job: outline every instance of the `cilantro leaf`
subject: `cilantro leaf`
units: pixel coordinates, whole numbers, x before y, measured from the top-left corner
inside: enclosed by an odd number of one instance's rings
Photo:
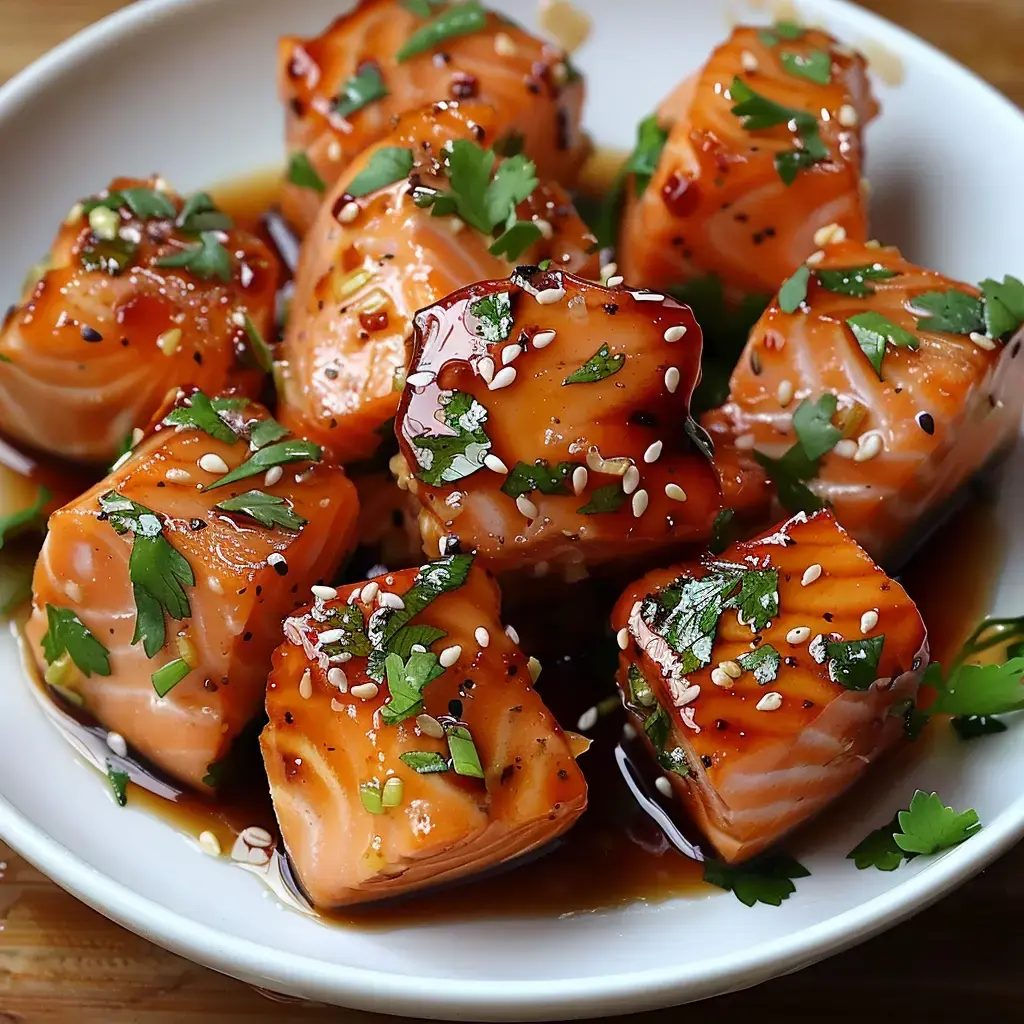
[[[416,460],[420,468],[416,476],[430,486],[439,487],[467,477],[481,469],[486,455],[490,452],[491,442],[485,430],[488,412],[471,394],[459,391],[442,392],[440,401],[444,424],[450,432],[443,434],[424,434],[410,439]]]
[[[588,502],[577,510],[577,514],[588,515],[611,513],[619,510],[625,502],[627,496],[620,480],[597,488],[592,491]]]
[[[829,660],[828,670],[831,681],[851,690],[863,691],[868,689],[877,677],[879,662],[885,639],[884,634],[863,639],[848,641],[835,641],[826,643],[826,653]]]
[[[782,286],[778,294],[778,301],[780,309],[785,313],[792,314],[796,312],[806,299],[810,274],[810,269],[806,264],[799,267],[794,273]]]
[[[52,499],[52,493],[44,486],[40,485],[37,490],[35,500],[32,505],[26,508],[17,510],[6,515],[0,515],[0,550],[4,545],[5,539],[8,535],[12,536],[22,531],[35,528],[45,528],[46,518],[44,511],[46,506]]]
[[[799,124],[809,119],[816,122],[813,116],[802,110],[788,107],[771,100],[756,92],[739,77],[735,77],[729,90],[734,104],[730,112],[741,119],[744,130],[752,132],[764,130],[793,121]]]
[[[320,462],[322,449],[314,443],[296,438],[292,438],[287,440],[261,448],[243,463],[218,479],[203,487],[203,491],[209,491],[263,473],[272,467],[303,461]]]
[[[731,596],[724,595],[723,609],[735,608],[757,633],[766,628],[772,619],[779,614],[778,573],[777,569],[746,569],[741,566],[733,566],[726,563],[716,563],[715,568],[725,573],[732,573],[735,581],[739,581],[739,590]]]
[[[485,777],[478,752],[469,729],[463,725],[448,726],[445,731],[451,757],[453,770],[458,775],[483,779]]]
[[[419,54],[435,48],[446,40],[471,34],[484,29],[487,24],[487,13],[477,0],[465,0],[465,2],[456,3],[414,33],[406,42],[396,55],[397,62],[402,63]]]
[[[941,666],[937,662],[928,665],[922,684],[939,690],[937,699],[927,708],[926,714],[947,714],[957,716],[986,717],[1024,709],[1024,657],[1015,657],[1002,664],[977,665],[964,664],[956,665],[944,679]]]
[[[192,671],[191,667],[183,658],[177,658],[167,663],[153,673],[151,679],[155,691],[159,697],[163,698]]]
[[[272,443],[280,440],[288,435],[289,431],[270,416],[251,426],[249,433],[249,445],[254,452],[266,447]]]
[[[476,319],[472,326],[475,334],[490,343],[500,342],[508,339],[514,322],[512,311],[510,294],[507,292],[491,293],[469,304],[469,313]]]
[[[143,220],[160,219],[172,219],[176,217],[177,211],[174,204],[167,195],[155,189],[147,188],[123,188],[120,193],[125,202],[136,216]]]
[[[898,271],[891,270],[878,264],[836,269],[816,269],[814,275],[816,282],[831,292],[861,298],[874,294],[875,290],[867,283],[871,281],[884,280],[900,275]]]
[[[395,725],[424,711],[423,691],[430,682],[444,674],[445,670],[440,664],[437,655],[430,652],[413,652],[404,664],[400,655],[393,653],[388,654],[385,660],[385,668],[390,699],[381,709],[381,718],[386,725]]]
[[[402,6],[414,14],[421,17],[428,18],[432,16],[433,12],[432,6],[440,6],[445,0],[401,0]]]
[[[486,185],[484,196],[490,229],[495,225],[504,222],[514,212],[516,207],[530,196],[539,184],[535,164],[522,153],[502,160],[498,164],[493,177]]]
[[[974,739],[984,735],[994,734],[1006,731],[1007,727],[1001,719],[993,716],[959,716],[951,719],[951,725],[962,740]]]
[[[968,335],[973,332],[982,332],[985,327],[981,300],[956,289],[950,289],[946,291],[932,291],[913,297],[912,306],[931,315],[923,316],[915,314],[918,328],[926,330]]]
[[[562,381],[563,386],[578,383],[594,383],[613,375],[623,368],[626,358],[625,354],[621,353],[611,356],[608,344],[605,343],[579,368]]]
[[[366,64],[344,83],[336,100],[334,110],[340,117],[347,118],[367,105],[388,95],[389,91],[384,84],[380,68],[375,64]]]
[[[428,649],[436,642],[447,636],[446,631],[437,627],[425,624],[417,624],[404,626],[394,633],[388,645],[388,653],[396,653],[405,660],[413,653],[412,648],[418,645]]]
[[[510,263],[514,263],[519,260],[523,253],[543,237],[540,227],[532,221],[514,220],[507,228],[491,245],[488,250],[491,255],[503,257]]]
[[[354,657],[366,657],[372,652],[372,645],[367,634],[362,612],[351,604],[332,607],[324,621],[325,630],[341,630],[343,634],[339,639],[322,645],[322,651],[332,658],[346,653]]]
[[[1012,276],[1006,276],[1001,283],[993,279],[985,279],[980,286],[983,293],[985,322],[988,336],[994,339],[1002,339],[1016,332],[1024,321],[1024,283]]]
[[[299,187],[308,189],[322,195],[326,192],[326,184],[304,151],[296,151],[291,154],[286,174],[287,179],[290,183]]]
[[[832,80],[832,59],[830,54],[826,51],[815,49],[805,54],[787,51],[781,52],[779,58],[784,69],[791,75],[807,79],[820,85],[829,85]]]
[[[214,507],[227,512],[240,512],[250,517],[266,528],[271,529],[275,526],[280,526],[288,530],[299,531],[308,521],[298,515],[284,498],[267,494],[259,490],[252,490],[219,503]]]
[[[810,876],[810,872],[792,857],[782,853],[774,853],[759,857],[740,865],[730,866],[712,859],[705,860],[703,880],[724,890],[732,892],[740,902],[752,908],[758,902],[777,907],[797,890],[792,880]]]
[[[719,554],[726,550],[733,541],[735,510],[731,508],[724,508],[716,515],[713,525],[712,539],[709,548],[712,554]]]
[[[127,786],[130,779],[129,773],[116,769],[112,761],[108,760],[106,763],[106,776],[116,803],[121,807],[127,806]]]
[[[215,232],[203,231],[200,235],[200,244],[187,246],[178,251],[157,260],[155,265],[166,268],[181,268],[187,270],[200,279],[209,280],[216,277],[225,282],[231,281],[233,264],[231,255],[220,242]]]
[[[642,719],[645,733],[652,746],[659,765],[666,770],[683,777],[689,776],[690,770],[683,749],[676,741],[672,720],[661,704],[652,700],[652,706],[639,705],[634,708],[634,712]]]
[[[898,847],[905,852],[929,855],[958,845],[980,830],[981,824],[978,815],[973,809],[958,813],[950,807],[944,805],[936,793],[927,794],[918,789],[911,800],[908,810],[900,811],[898,815],[900,831],[895,834],[894,839]]]
[[[197,391],[185,399],[186,404],[174,408],[162,421],[166,425],[197,429],[222,442],[232,444],[238,441],[238,434],[219,416],[215,405],[203,391]]]
[[[546,495],[567,495],[572,493],[569,480],[580,463],[564,461],[556,464],[553,468],[546,460],[538,460],[532,465],[520,461],[514,465],[502,486],[502,492],[513,498],[536,491]]]
[[[897,815],[888,824],[872,831],[847,854],[847,859],[852,859],[858,869],[862,870],[873,867],[883,871],[893,871],[899,867],[907,855],[895,842],[894,835],[900,828]]]
[[[920,347],[920,340],[913,334],[876,311],[866,311],[846,319],[846,323],[850,326],[859,345],[878,375],[879,379],[883,379],[881,370],[887,342],[898,347],[907,347],[915,350]]]
[[[196,585],[193,570],[184,556],[174,548],[163,534],[163,522],[153,511],[111,490],[100,496],[99,500],[103,515],[119,535],[130,533],[134,536],[129,561],[129,574],[136,606],[136,622],[132,644],[142,641],[147,658],[153,658],[165,644],[165,613],[178,620],[189,617],[191,613],[189,600],[183,587]]]
[[[629,691],[629,702],[633,710],[640,713],[654,705],[656,701],[653,691],[648,681],[636,663],[630,662],[627,673],[627,683]]]
[[[778,679],[781,657],[777,649],[771,644],[763,643],[753,651],[744,653],[736,659],[738,664],[746,671],[751,671],[758,684],[765,685]]]
[[[233,220],[218,208],[210,195],[205,192],[198,192],[189,196],[185,201],[181,211],[176,220],[176,226],[185,233],[200,235],[204,231],[227,231],[233,227]]]
[[[832,450],[842,437],[842,432],[831,422],[838,406],[838,399],[834,394],[828,393],[821,396],[816,404],[806,400],[802,401],[793,414],[793,428],[808,459],[817,460]]]
[[[769,29],[758,30],[758,37],[767,46],[777,46],[782,39],[789,41],[795,41],[803,37],[806,31],[803,26],[790,20],[779,20]]]
[[[419,774],[430,774],[446,772],[450,770],[448,761],[438,753],[426,751],[409,751],[399,755],[400,760]]]
[[[639,197],[643,194],[656,170],[669,135],[668,129],[660,126],[656,114],[652,114],[640,122],[637,127],[637,141],[623,168],[623,174],[632,175],[635,194]]]
[[[101,676],[110,676],[109,653],[102,643],[98,641],[72,610],[47,604],[46,608],[48,628],[40,641],[47,664],[51,665],[66,653],[85,676],[90,677],[94,672]]]
[[[113,277],[119,276],[132,262],[137,251],[137,245],[120,238],[110,240],[91,241],[83,247],[80,258],[81,266],[88,272],[101,271]]]
[[[414,157],[411,149],[402,147],[385,147],[375,150],[366,166],[349,185],[347,191],[350,196],[357,198],[381,189],[408,177],[414,165]]]

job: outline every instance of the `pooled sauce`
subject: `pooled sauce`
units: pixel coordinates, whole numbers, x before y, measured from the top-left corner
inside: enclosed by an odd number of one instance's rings
[[[370,928],[482,917],[558,916],[714,890],[702,882],[702,865],[678,852],[634,800],[613,757],[625,719],[612,683],[617,649],[606,623],[620,585],[588,579],[572,585],[572,594],[545,589],[546,601],[536,602],[536,584],[505,587],[505,620],[517,626],[524,650],[539,657],[544,667],[536,688],[565,728],[574,729],[579,716],[595,705],[603,712],[590,735],[595,743],[580,761],[589,785],[589,807],[574,828],[554,844],[509,867],[398,901],[367,904],[319,915],[323,920]],[[206,833],[212,833],[224,861],[256,874],[286,904],[305,910],[285,857],[257,843],[255,848],[239,839],[248,829],[277,835],[267,785],[254,734],[241,741],[232,754],[233,772],[219,803],[179,789],[156,772],[110,750],[105,731],[80,712],[57,701],[36,674],[31,652],[25,651],[26,668],[43,707],[73,745],[102,772],[108,764],[131,775],[127,804],[157,815],[197,842],[196,857],[215,848]],[[919,606],[929,628],[934,659],[947,660],[988,611],[1004,545],[991,502],[973,498],[910,561],[898,577]],[[273,205],[279,175],[263,173],[229,187],[212,190],[219,204],[241,225],[265,235],[260,216]],[[845,800],[815,822],[814,829],[828,829],[830,813],[849,814]],[[372,559],[358,555],[352,565],[372,564]],[[922,756],[909,749],[894,758]],[[557,628],[552,628],[552,609],[557,607]],[[956,572],[955,597],[948,580]],[[953,569],[949,553],[958,552]]]

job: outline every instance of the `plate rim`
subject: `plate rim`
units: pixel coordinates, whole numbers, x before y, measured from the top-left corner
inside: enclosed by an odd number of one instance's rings
[[[426,978],[350,966],[272,949],[200,923],[137,892],[90,865],[17,810],[0,791],[0,835],[19,854],[78,899],[119,924],[184,957],[246,982],[279,987],[282,991],[343,1002],[356,1009],[449,1019],[524,1020],[566,1012],[578,1018],[652,1009],[742,989],[801,968],[857,944],[909,918],[985,868],[1024,837],[1024,794],[967,843],[948,851],[892,889],[846,911],[740,955],[728,954],[700,961],[698,971],[684,963],[647,971],[540,982],[464,978],[443,993]],[[0,87],[0,128],[26,102],[114,43],[144,31],[188,8],[222,5],[230,0],[139,0],[104,17],[45,53]],[[844,0],[805,0],[800,4],[811,17],[835,12],[885,40],[886,49],[911,50],[971,86],[975,98],[991,107],[1014,130],[1024,134],[1024,112],[1006,96],[946,53],[878,14]]]

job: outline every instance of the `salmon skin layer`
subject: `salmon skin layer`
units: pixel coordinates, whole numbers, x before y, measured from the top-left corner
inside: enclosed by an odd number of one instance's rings
[[[579,127],[585,88],[561,47],[533,36],[502,16],[478,8],[459,20],[457,32],[431,31],[432,41],[420,46],[428,20],[397,0],[364,0],[353,11],[339,18],[317,38],[283,37],[278,48],[278,89],[286,114],[286,141],[291,158],[308,164],[312,174],[291,174],[282,196],[282,212],[301,234],[313,224],[325,187],[328,192],[358,154],[391,132],[395,117],[438,100],[474,100],[497,109],[497,131],[536,162],[543,178],[571,185],[590,145]],[[450,18],[450,7],[435,7],[429,22]]]
[[[281,641],[281,620],[308,598],[310,585],[331,578],[354,545],[358,512],[355,490],[340,468],[320,462],[317,446],[289,436],[260,406],[236,395],[214,399],[193,390],[166,406],[148,436],[104,480],[50,517],[49,530],[34,572],[32,614],[25,632],[43,677],[61,696],[87,711],[105,727],[122,735],[134,751],[184,784],[209,793],[217,773],[210,769],[228,753],[232,741],[261,709],[272,650]]]
[[[684,81],[641,128],[638,149],[653,171],[625,182],[627,198],[617,258],[625,279],[665,290],[711,275],[720,279],[727,300],[737,304],[747,296],[769,297],[816,247],[815,233],[834,223],[852,239],[867,239],[867,201],[861,182],[863,159],[861,132],[878,110],[869,88],[864,59],[820,30],[804,29],[793,39],[748,27],[738,27],[698,74]],[[807,61],[820,62],[815,78],[799,72]]]
[[[497,256],[494,236],[477,229],[433,200],[465,182],[454,168],[483,159],[497,138],[495,111],[478,105],[439,103],[406,116],[391,135],[354,160],[325,202],[303,247],[290,318],[278,364],[284,423],[327,447],[343,464],[370,458],[382,442],[397,410],[406,363],[406,343],[416,311],[475,281],[508,275],[517,263],[550,259],[554,265],[587,275],[598,275],[596,240],[577,215],[567,194],[556,184],[539,184],[524,158],[494,159],[496,177],[517,169],[525,172],[520,202],[510,201],[509,209],[532,237]],[[380,176],[376,170],[387,157],[406,161],[399,170]],[[375,189],[362,194],[368,176]]]
[[[1024,400],[1024,359],[1018,357],[1021,341],[987,337],[979,290],[909,263],[896,249],[846,242],[830,245],[775,298],[754,329],[730,380],[728,403],[703,418],[720,454],[738,446],[746,495],[737,487],[730,496],[749,507],[757,504],[757,479],[767,473],[779,495],[776,510],[811,510],[828,502],[842,526],[876,559],[890,568],[905,555],[910,537],[921,522],[939,514],[958,490],[1016,439]]]
[[[246,316],[253,332],[272,338],[280,265],[270,249],[258,238],[235,228],[202,192],[183,200],[159,179],[116,178],[102,193],[76,204],[65,219],[47,259],[28,278],[20,304],[12,308],[0,327],[0,431],[15,441],[66,459],[110,466],[134,430],[145,427],[170,389],[188,384],[216,393],[230,387],[255,396],[263,376],[249,357]]]
[[[622,650],[617,678],[628,712],[671,784],[675,796],[726,862],[741,862],[768,848],[835,799],[903,736],[905,712],[912,707],[929,655],[924,621],[902,587],[884,574],[826,510],[809,515],[801,513],[761,537],[733,545],[720,555],[650,573],[623,593],[611,616]]]
[[[589,565],[677,550],[682,543],[708,540],[722,497],[706,437],[689,415],[689,399],[699,373],[702,334],[689,308],[656,293],[605,287],[561,271],[523,267],[509,279],[472,285],[417,314],[414,349],[396,426],[402,457],[395,462],[400,482],[421,502],[420,525],[426,551],[434,552],[457,536],[463,550],[475,550],[494,571],[551,565],[577,579]]]
[[[314,905],[324,909],[404,894],[491,868],[544,845],[570,828],[586,808],[586,786],[568,739],[532,687],[531,665],[500,624],[500,594],[495,582],[466,555],[454,555],[429,564],[338,589],[336,597],[323,596],[285,622],[286,642],[276,651],[267,696],[268,722],[260,741],[282,836],[300,883]]]

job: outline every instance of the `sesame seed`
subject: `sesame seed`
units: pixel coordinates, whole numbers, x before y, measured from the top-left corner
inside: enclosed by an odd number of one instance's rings
[[[109,749],[116,755],[124,758],[127,754],[127,745],[123,736],[119,732],[111,731],[106,734],[106,743]]]
[[[791,628],[786,635],[786,639],[789,644],[795,646],[803,644],[810,638],[811,632],[810,628],[805,626]]]
[[[360,211],[359,205],[355,201],[350,201],[343,205],[338,215],[339,222],[343,224],[351,224],[358,218]]]
[[[198,466],[206,472],[214,474],[224,474],[228,472],[228,466],[220,456],[213,453],[205,453],[198,461]]]
[[[986,336],[976,332],[971,332],[969,335],[970,340],[976,345],[984,350],[989,351],[993,350],[997,347],[994,342]]]
[[[456,235],[462,231],[465,226],[465,222],[461,218],[452,216],[447,218],[449,231],[451,234]]]
[[[515,368],[511,366],[506,366],[495,374],[494,378],[489,382],[488,387],[491,391],[501,389],[510,385],[515,381],[517,374]]]
[[[538,291],[535,296],[536,301],[540,304],[547,305],[558,303],[565,297],[566,293],[563,288],[549,288]]]
[[[493,359],[488,356],[484,356],[477,361],[476,366],[476,371],[488,384],[493,380],[495,368]]]
[[[112,241],[117,237],[120,219],[116,212],[100,205],[89,212],[88,218],[90,226],[94,234],[101,240]]]
[[[362,589],[360,593],[360,599],[365,604],[369,604],[373,602],[379,591],[379,584],[375,581],[369,581]]]
[[[536,683],[542,671],[542,666],[539,660],[532,655],[528,660],[527,666],[532,682]]]
[[[883,442],[881,436],[875,432],[869,432],[861,435],[858,439],[858,447],[856,452],[853,457],[854,462],[862,462],[871,460],[880,454],[883,450]]]
[[[711,680],[717,686],[724,688],[731,688],[734,684],[734,679],[720,667],[717,667],[711,671]]]
[[[273,552],[268,556],[267,561],[268,566],[272,567],[278,575],[283,576],[287,575],[288,571],[287,561],[283,555],[277,552]]]
[[[220,843],[216,835],[212,831],[205,830],[198,835],[198,843],[201,849],[210,856],[217,857],[221,855],[222,851]]]
[[[329,669],[327,677],[330,684],[343,693],[348,692],[348,683],[347,676],[343,669],[337,667],[333,667]]]
[[[310,589],[314,597],[321,601],[332,600],[337,597],[337,590],[332,587],[321,585],[313,585]]]
[[[327,152],[328,158],[333,162],[339,162],[343,156],[340,142],[336,139],[332,139],[328,145]]]
[[[842,105],[838,112],[838,118],[839,124],[843,127],[849,128],[856,127],[859,123],[859,116],[856,109],[853,105],[847,103]]]
[[[545,330],[535,334],[531,340],[534,347],[538,349],[542,349],[551,343],[556,336],[556,332],[552,330]]]
[[[350,688],[351,695],[361,700],[367,700],[372,699],[377,696],[379,689],[377,684],[373,682],[367,682],[356,685]]]
[[[720,663],[718,667],[733,679],[737,679],[741,677],[743,673],[742,667],[735,660],[728,660]]]
[[[802,576],[801,581],[802,586],[806,587],[818,580],[822,574],[822,565],[815,563],[808,566],[805,570]]]
[[[581,732],[586,732],[593,728],[598,722],[599,713],[596,706],[592,706],[580,715],[577,724],[577,729]]]
[[[681,340],[687,334],[687,327],[684,325],[675,325],[666,329],[663,335],[665,341],[669,343],[675,343]]]
[[[504,347],[501,353],[501,360],[504,367],[513,362],[523,351],[522,347],[517,344],[512,344]]]
[[[627,627],[622,627],[616,634],[616,640],[619,648],[624,651],[628,648],[629,642],[629,631]]]
[[[378,602],[381,607],[397,610],[401,610],[405,608],[405,603],[403,599],[400,595],[394,593],[381,591],[378,596]]]
[[[634,299],[638,301],[664,301],[665,297],[663,294],[655,292],[645,291],[638,291],[632,293]]]
[[[614,262],[610,262],[600,267],[600,277],[601,281],[605,282],[610,278],[616,276],[618,272],[618,265]]]
[[[816,265],[822,262],[825,256],[824,250],[819,249],[810,255],[805,262],[809,265]]]
[[[622,488],[625,494],[630,495],[636,490],[640,482],[640,474],[639,470],[635,465],[631,465],[626,471],[622,479]]]
[[[156,342],[157,346],[165,356],[170,357],[179,349],[182,338],[182,330],[179,328],[173,328],[162,333],[157,337]]]
[[[504,32],[498,32],[494,38],[494,48],[496,53],[501,56],[512,56],[516,54],[517,48],[515,43],[511,36]]]
[[[563,85],[568,81],[569,73],[568,68],[564,61],[559,61],[551,67],[551,75],[556,84]]]
[[[650,445],[646,450],[643,457],[644,463],[651,464],[657,461],[661,456],[663,448],[663,443],[660,439]]]
[[[665,495],[672,500],[682,502],[687,500],[687,495],[683,488],[675,482],[665,485]]]
[[[521,514],[530,520],[538,517],[539,511],[535,503],[524,495],[521,495],[516,498],[516,505]]]
[[[752,433],[746,433],[735,437],[734,446],[740,450],[749,450],[753,448],[756,443],[756,436]]]
[[[303,672],[299,682],[298,689],[299,694],[302,699],[307,700],[311,698],[313,692],[310,668],[306,668]]]
[[[532,223],[536,225],[542,237],[546,240],[550,240],[554,234],[554,229],[550,222],[535,215],[532,219]]]
[[[677,697],[674,700],[675,706],[680,707],[690,704],[699,696],[702,688],[698,685],[690,685]]]
[[[575,495],[579,497],[585,489],[588,481],[588,469],[584,466],[577,466],[574,470],[572,476],[572,484]]]
[[[283,478],[283,468],[280,466],[272,466],[266,473],[264,477],[264,486],[271,487],[278,483]]]
[[[759,62],[755,54],[748,50],[743,50],[741,54],[741,65],[744,70],[749,71],[756,71],[759,67]]]
[[[170,482],[185,483],[191,481],[191,474],[186,470],[178,468],[171,468],[165,471],[165,479]]]
[[[330,705],[331,710],[337,713],[346,713],[349,706],[332,697]]]
[[[858,448],[857,442],[851,439],[841,439],[835,446],[833,450],[836,455],[843,458],[852,459],[856,455]]]
[[[406,377],[406,383],[414,387],[424,387],[430,384],[435,378],[435,374],[429,371],[417,371]]]
[[[509,471],[505,463],[495,455],[488,453],[484,458],[484,466],[488,469],[496,473],[507,475]]]
[[[516,629],[511,625],[507,625],[505,629],[506,635],[511,639],[513,643],[518,645],[520,642],[520,637]]]
[[[879,619],[879,615],[877,610],[871,609],[862,614],[860,622],[861,633],[866,634],[870,632],[877,626]]]
[[[612,288],[617,287],[623,284],[624,277],[620,275],[616,275],[611,277],[606,281],[606,285]]]
[[[679,369],[673,366],[668,368],[665,373],[664,378],[665,387],[670,394],[674,394],[679,385],[681,377]]]
[[[632,510],[634,517],[639,518],[646,512],[649,502],[648,492],[644,489],[640,489],[633,495],[632,502]]]
[[[440,739],[444,738],[444,729],[437,719],[430,715],[424,713],[417,716],[416,721],[417,728],[425,735],[431,738]]]
[[[462,649],[461,645],[452,645],[442,650],[439,656],[439,663],[444,668],[448,668],[454,665],[459,659],[462,653]]]
[[[781,707],[782,701],[782,697],[780,693],[772,691],[763,695],[756,705],[756,710],[763,711],[772,711],[777,710]]]
[[[791,380],[785,379],[779,383],[777,394],[777,398],[780,405],[784,407],[788,406],[794,398],[794,386]]]
[[[655,781],[655,785],[659,793],[666,797],[671,797],[673,792],[671,782],[665,775],[659,775]]]
[[[489,646],[490,642],[490,636],[488,631],[485,627],[481,626],[475,629],[474,634],[474,638],[481,648],[485,648]]]
[[[846,230],[841,225],[833,222],[819,229],[814,233],[813,240],[815,245],[819,247],[825,246],[831,243],[838,243],[844,241],[847,236]]]

